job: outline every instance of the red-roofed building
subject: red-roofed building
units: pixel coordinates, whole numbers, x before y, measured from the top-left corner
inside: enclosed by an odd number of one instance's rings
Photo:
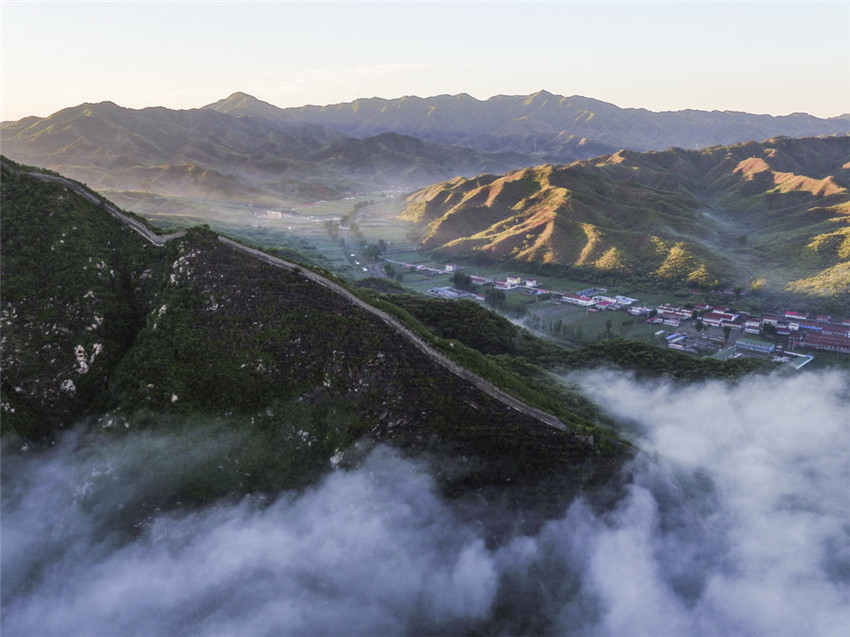
[[[668,319],[685,320],[690,319],[692,315],[692,311],[687,309],[667,304],[659,305],[657,309],[658,316]]]
[[[800,346],[810,348],[826,351],[831,351],[850,354],[850,338],[838,336],[829,336],[824,334],[810,333],[806,333],[802,339],[798,340],[795,337],[795,343]]]
[[[701,319],[705,324],[719,327],[725,323],[731,323],[738,315],[726,312],[713,311],[715,312],[710,312],[703,315]]]
[[[574,304],[585,307],[588,307],[596,303],[592,298],[584,296],[571,293],[563,293],[562,298],[563,302]]]
[[[821,333],[828,336],[837,336],[846,338],[850,338],[850,326],[836,325],[832,324],[823,326]]]

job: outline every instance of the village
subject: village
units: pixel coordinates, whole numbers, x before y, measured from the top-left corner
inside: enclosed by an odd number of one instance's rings
[[[500,280],[471,275],[469,279],[475,286],[488,286],[505,292],[518,290],[527,294],[546,297],[558,304],[567,304],[581,308],[587,313],[608,312],[624,312],[634,319],[658,328],[652,334],[667,347],[692,354],[707,355],[723,359],[739,357],[757,357],[787,363],[798,369],[813,360],[810,350],[850,355],[850,318],[836,319],[827,315],[817,315],[802,311],[788,310],[771,314],[750,314],[727,307],[698,303],[681,306],[669,303],[642,304],[639,299],[620,295],[609,295],[607,288],[593,287],[571,291],[560,291],[543,288],[536,279],[517,276],[506,276]],[[427,293],[440,298],[453,299],[468,298],[484,302],[485,295],[462,290],[452,286],[428,288]],[[422,270],[427,270],[427,275],[452,274],[461,270],[461,266],[447,264],[443,269],[424,266],[410,266]]]

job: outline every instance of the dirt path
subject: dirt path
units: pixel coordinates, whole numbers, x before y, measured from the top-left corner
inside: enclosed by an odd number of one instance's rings
[[[232,248],[241,251],[275,266],[290,270],[298,270],[300,274],[344,297],[352,303],[378,317],[399,333],[432,360],[509,407],[548,425],[564,431],[570,431],[569,427],[553,415],[526,404],[496,387],[491,383],[458,364],[448,357],[432,347],[395,317],[365,302],[340,285],[316,273],[301,267],[296,264],[248,247],[220,235],[218,240]]]
[[[167,235],[160,235],[153,232],[138,220],[128,216],[106,200],[77,183],[62,177],[36,172],[29,172],[28,175],[39,180],[61,184],[88,200],[94,203],[136,231],[152,244],[162,246],[172,239],[181,237],[185,235],[185,230]]]
[[[294,271],[342,296],[358,307],[378,317],[411,343],[430,359],[504,404],[508,407],[562,431],[570,430],[561,420],[550,414],[526,404],[496,387],[496,386],[465,368],[432,347],[395,317],[365,302],[340,285],[295,263],[290,262],[249,247],[223,236],[219,236],[219,241],[228,246],[275,266]],[[77,183],[65,178],[31,171],[28,175],[41,180],[61,184],[99,206],[110,214],[141,234],[145,239],[157,246],[162,246],[170,240],[184,236],[185,230],[167,235],[159,235],[153,232],[138,220],[128,216],[99,196]],[[592,445],[592,436],[588,442]]]

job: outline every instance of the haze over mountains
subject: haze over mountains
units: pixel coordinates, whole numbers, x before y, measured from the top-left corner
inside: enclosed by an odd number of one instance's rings
[[[640,109],[624,109],[590,98],[557,96],[543,91],[529,96],[497,96],[483,102],[464,94],[426,98],[364,99],[345,104],[281,109],[240,92],[200,109],[177,111],[159,107],[131,110],[107,102],[66,108],[46,118],[30,117],[2,124],[3,152],[12,159],[57,170],[142,211],[161,204],[152,196],[275,205],[282,202],[338,198],[348,193],[393,188],[412,189],[452,177],[504,172],[545,162],[566,162],[615,152],[620,149],[662,150],[671,146],[690,148],[763,139],[779,135],[799,137],[850,133],[850,118],[819,119],[802,113],[781,117],[730,112],[687,111],[656,113]]]
[[[3,159],[0,166],[3,302],[2,383],[2,628],[4,634],[222,634],[665,635],[844,635],[850,575],[848,536],[848,378],[842,371],[731,377],[771,365],[754,359],[719,361],[609,338],[576,353],[533,337],[475,302],[399,296],[346,287],[307,264],[287,266],[199,227],[153,243],[122,221],[90,190]],[[116,192],[145,187],[147,197],[265,202],[340,196],[351,190],[431,181],[464,164],[473,176],[453,177],[409,196],[407,213],[425,246],[445,254],[502,260],[514,267],[574,267],[581,271],[654,277],[690,285],[770,273],[800,289],[850,297],[850,136],[783,138],[693,150],[613,151],[566,165],[542,164],[534,153],[499,155],[384,130],[361,139],[319,123],[278,118],[278,109],[238,96],[213,108],[179,111],[88,105],[3,125],[3,150],[57,161],[71,175]],[[486,141],[503,150],[524,139],[567,153],[598,142],[509,133]],[[581,372],[580,359],[636,366],[647,380],[618,372]],[[607,426],[614,423],[648,454],[622,444]],[[665,383],[651,369],[671,378],[718,378],[693,385]],[[514,398],[508,401],[469,379],[477,374]],[[557,418],[560,428],[535,415],[534,408]],[[511,173],[505,165],[536,160]],[[537,127],[531,115],[515,126]]]
[[[269,207],[389,190],[408,191],[458,177],[415,196],[405,218],[418,224],[424,245],[450,255],[580,267],[595,273],[634,273],[688,284],[745,283],[752,277],[773,276],[778,287],[819,294],[846,292],[850,276],[846,245],[850,117],[822,119],[799,113],[782,117],[713,111],[654,112],[622,108],[585,97],[562,97],[542,91],[528,96],[497,96],[481,102],[467,95],[358,100],[345,104],[282,109],[240,92],[200,109],[177,111],[159,107],[131,110],[108,102],[71,107],[46,118],[33,117],[2,124],[3,150],[13,159],[56,170],[107,194],[120,205],[155,214],[227,204]],[[760,146],[750,141],[776,137],[827,136],[823,139],[774,140]],[[584,163],[559,168],[554,164],[584,159]],[[726,150],[715,145],[745,143]]]
[[[629,453],[535,422],[492,401],[403,342],[388,325],[298,272],[277,269],[198,230],[155,247],[73,187],[39,180],[4,161],[2,185],[4,310],[2,512],[2,626],[4,635],[133,634],[320,634],[565,635],[681,634],[840,635],[846,633],[848,479],[847,376],[839,372],[772,375],[686,385],[599,371],[571,377],[650,453]],[[511,333],[512,324],[470,315],[467,328],[479,338]],[[477,304],[431,300],[450,313]],[[524,378],[535,370],[527,361],[513,361]],[[742,361],[687,361],[722,368]],[[85,414],[91,418],[68,432],[72,417]],[[26,439],[54,438],[57,444],[31,445]]]
[[[389,100],[379,98],[359,99],[351,103],[283,109],[282,113],[296,121],[326,125],[354,136],[366,136],[389,130],[436,142],[457,144],[488,152],[517,152],[560,162],[591,157],[624,148],[636,150],[662,150],[670,147],[699,148],[710,145],[762,140],[779,135],[797,137],[850,132],[850,122],[846,116],[824,119],[801,113],[778,117],[737,112],[688,110],[672,112],[653,112],[643,109],[624,109],[602,101],[580,96],[567,97],[540,91],[526,96],[498,96],[482,101],[465,94],[421,98],[413,96]],[[227,104],[217,103],[211,107],[228,111]]]
[[[240,93],[205,107],[225,113],[320,124],[357,137],[365,137],[390,131],[432,141],[468,146],[483,151],[506,151],[564,159],[584,158],[623,148],[638,150],[660,150],[673,146],[692,148],[760,139],[780,135],[796,137],[850,132],[847,116],[823,119],[800,113],[780,117],[725,111],[690,110],[658,113],[642,109],[624,109],[602,101],[579,96],[566,97],[542,91],[528,96],[497,96],[482,101],[465,94],[424,98],[409,96],[396,99],[369,98],[341,104],[280,109]]]
[[[311,200],[337,198],[349,192],[421,185],[459,174],[476,174],[481,171],[504,170],[515,164],[466,149],[451,148],[398,135],[386,134],[363,140],[347,137],[329,128],[283,120],[274,121],[261,117],[234,116],[208,109],[177,111],[161,108],[131,110],[107,102],[67,108],[45,119],[30,118],[3,125],[3,149],[10,157],[62,172],[99,190],[114,192],[142,191],[167,197],[184,197],[272,205],[289,200]]]
[[[557,265],[578,267],[598,277],[606,274],[647,276],[707,287],[765,277],[799,292],[830,295],[850,292],[850,136],[800,139],[776,138],[765,142],[711,147],[700,151],[676,149],[643,153],[625,151],[563,166],[545,165],[512,172],[502,176],[484,175],[470,179],[457,178],[422,190],[410,196],[404,217],[415,223],[422,244],[451,258],[503,260],[540,266]]]

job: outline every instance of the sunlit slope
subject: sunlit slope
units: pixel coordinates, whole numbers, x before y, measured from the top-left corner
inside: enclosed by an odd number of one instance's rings
[[[404,217],[421,225],[421,241],[428,247],[452,256],[481,257],[522,262],[567,265],[614,273],[652,273],[659,277],[709,285],[732,271],[732,265],[721,256],[700,244],[694,237],[710,237],[712,230],[698,213],[699,202],[688,195],[660,191],[631,182],[610,180],[576,166],[561,168],[544,166],[508,174],[495,180],[456,181],[442,187],[438,185],[411,196]]]
[[[614,272],[703,285],[742,280],[774,265],[788,272],[787,284],[797,278],[810,280],[850,259],[849,216],[850,137],[786,139],[693,151],[679,149],[645,153],[626,151],[564,166],[546,165],[497,176],[484,175],[474,179],[456,179],[424,189],[408,197],[404,218],[415,223],[415,236],[427,247],[447,255],[588,268],[598,272]],[[828,276],[833,283],[822,288],[823,293],[835,293],[846,270],[839,267]],[[808,281],[809,292],[821,287]]]

